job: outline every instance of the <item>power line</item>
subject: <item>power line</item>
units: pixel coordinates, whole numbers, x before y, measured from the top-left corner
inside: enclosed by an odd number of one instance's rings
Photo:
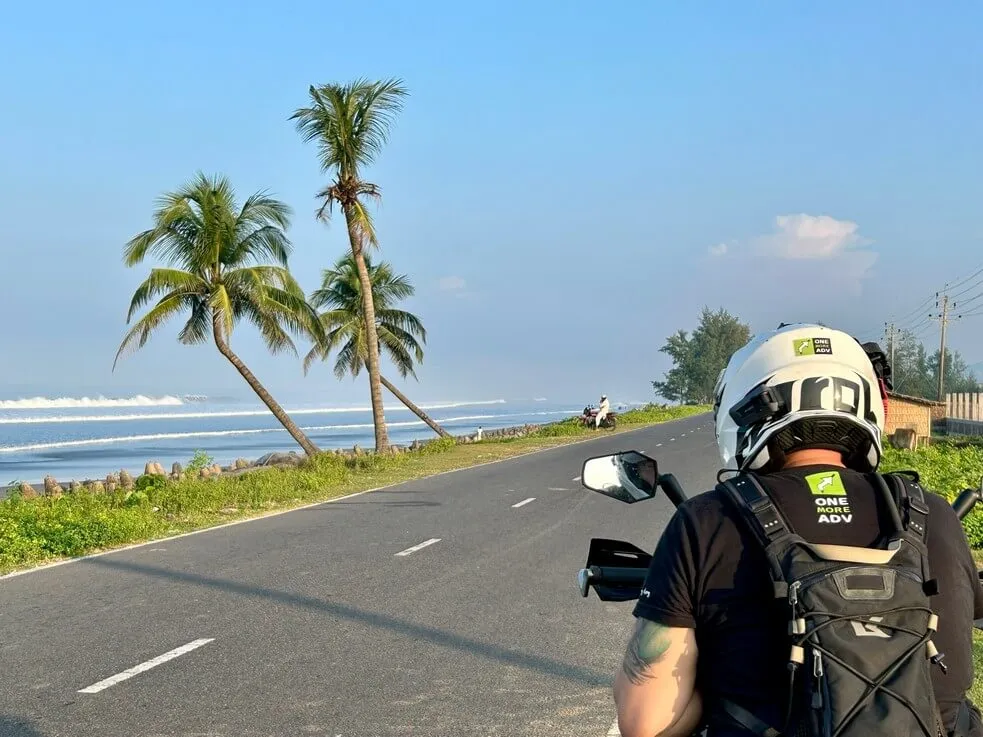
[[[983,265],[979,269],[969,276],[951,285],[952,286],[947,285],[946,288],[949,289],[953,289],[959,287],[977,276],[983,274]]]
[[[965,307],[983,296],[983,290],[972,297],[962,301],[961,304],[964,308]]]
[[[901,326],[899,329],[903,331],[916,332],[925,326],[931,324],[932,319],[930,313],[926,313],[921,319],[909,324]]]
[[[930,306],[931,302],[936,298],[938,293],[935,293],[924,301],[918,307],[896,319],[895,322],[899,323],[916,316],[918,312]]]
[[[969,286],[962,290],[951,295],[952,299],[958,297],[971,291],[983,283],[983,279],[982,279],[975,282]]]

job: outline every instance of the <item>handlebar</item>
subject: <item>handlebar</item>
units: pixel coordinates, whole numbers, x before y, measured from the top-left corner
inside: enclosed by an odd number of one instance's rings
[[[961,521],[975,506],[979,501],[983,501],[983,492],[979,489],[974,489],[966,488],[952,503],[952,507]]]
[[[587,578],[591,585],[638,586],[643,586],[648,570],[648,568],[597,566],[590,566],[585,569]]]
[[[662,488],[675,507],[679,506],[687,500],[687,497],[681,486],[672,474],[668,473],[666,474],[661,474],[658,479],[658,486]]]

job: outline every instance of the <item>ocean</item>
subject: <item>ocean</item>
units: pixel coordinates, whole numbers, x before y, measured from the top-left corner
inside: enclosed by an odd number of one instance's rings
[[[0,399],[0,489],[13,481],[39,482],[48,473],[60,481],[104,478],[108,473],[124,469],[136,475],[143,472],[147,460],[160,461],[169,472],[172,462],[186,463],[200,449],[224,466],[241,456],[253,460],[270,451],[300,450],[294,441],[259,400],[189,396],[138,396],[115,398],[100,397]],[[586,402],[560,403],[543,399],[520,401],[495,399],[465,402],[421,403],[421,407],[453,435],[531,423],[547,423],[580,414]],[[375,447],[370,406],[348,407],[285,403],[285,409],[321,449]],[[387,403],[385,409],[391,442],[404,445],[436,436],[426,425],[400,403]]]

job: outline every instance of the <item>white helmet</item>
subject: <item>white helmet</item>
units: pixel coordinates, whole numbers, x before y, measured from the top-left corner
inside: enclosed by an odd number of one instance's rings
[[[843,453],[845,465],[863,471],[876,470],[882,455],[881,434],[885,420],[885,405],[881,382],[864,347],[847,333],[817,324],[783,325],[773,332],[758,336],[734,353],[718,378],[714,393],[714,416],[717,445],[725,467],[754,470],[763,468],[772,458],[772,452],[784,453],[800,447],[832,449]]]

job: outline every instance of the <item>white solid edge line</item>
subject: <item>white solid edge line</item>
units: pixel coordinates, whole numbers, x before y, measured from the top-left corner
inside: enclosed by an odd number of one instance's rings
[[[77,693],[94,694],[139,674],[196,649],[214,640],[214,638],[203,638],[191,642],[117,674],[78,691]]]
[[[512,508],[518,508],[523,506],[535,500],[535,497],[531,497],[512,505],[511,504]]]
[[[621,737],[620,731],[617,718],[616,718],[606,734],[606,737]]]
[[[394,554],[397,556],[406,556],[436,543],[440,541],[440,538],[431,538],[419,544]]]
[[[611,434],[600,437],[593,437],[535,450],[509,457],[449,470],[416,478],[412,478],[330,499],[314,502],[291,508],[260,514],[243,519],[175,535],[155,539],[41,565],[0,575],[0,581],[90,559],[123,552],[159,543],[211,532],[242,524],[254,522],[269,518],[341,501],[362,495],[422,480],[517,460],[530,456],[609,438]],[[646,430],[673,422],[682,422],[688,418],[684,418],[628,430],[618,431],[613,435],[626,435]]]

